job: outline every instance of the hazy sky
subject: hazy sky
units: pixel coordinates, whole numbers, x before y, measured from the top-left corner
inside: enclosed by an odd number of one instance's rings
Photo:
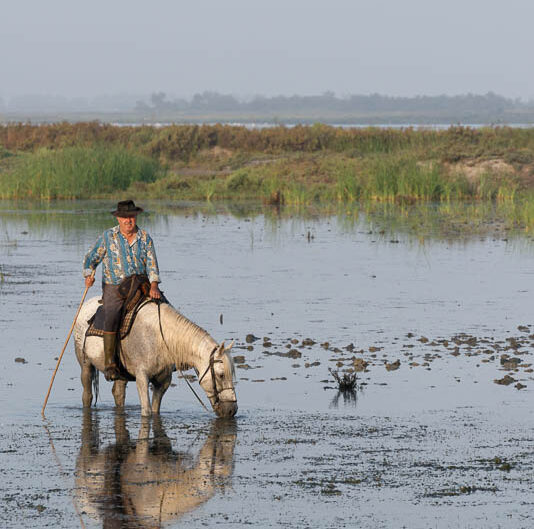
[[[0,97],[26,94],[59,94],[69,96],[90,96],[123,92],[141,94],[162,91],[179,96],[189,96],[200,91],[211,90],[238,95],[315,94],[330,90],[339,95],[377,93],[395,95],[481,93],[493,91],[506,96],[529,98],[534,96],[534,2],[530,0],[294,0],[91,0],[2,0],[0,24]]]

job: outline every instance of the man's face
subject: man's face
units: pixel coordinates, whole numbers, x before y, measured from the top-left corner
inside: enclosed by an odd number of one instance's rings
[[[128,235],[134,233],[136,224],[136,215],[125,217],[117,217],[117,219],[121,232]]]

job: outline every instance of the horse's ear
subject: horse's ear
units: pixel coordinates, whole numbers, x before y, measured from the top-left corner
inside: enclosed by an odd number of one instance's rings
[[[215,353],[215,357],[218,358],[222,357],[223,353],[224,355],[225,347],[225,342],[223,341],[217,348],[216,352]]]
[[[233,339],[229,346],[225,347],[225,341],[221,342],[221,343],[217,348],[215,355],[218,358],[222,357],[224,353],[229,351],[233,346],[235,342]]]

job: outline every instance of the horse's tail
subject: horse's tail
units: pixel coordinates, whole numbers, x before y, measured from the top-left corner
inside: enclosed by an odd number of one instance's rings
[[[93,385],[94,403],[95,408],[98,400],[99,392],[99,371],[93,366],[91,377],[92,387]]]

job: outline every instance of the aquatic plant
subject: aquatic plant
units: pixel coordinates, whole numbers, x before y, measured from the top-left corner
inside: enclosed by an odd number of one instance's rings
[[[340,376],[339,371],[335,371],[330,368],[329,371],[334,378],[338,385],[339,391],[344,392],[354,392],[357,388],[357,376],[355,372],[350,373],[346,372],[341,375]]]

